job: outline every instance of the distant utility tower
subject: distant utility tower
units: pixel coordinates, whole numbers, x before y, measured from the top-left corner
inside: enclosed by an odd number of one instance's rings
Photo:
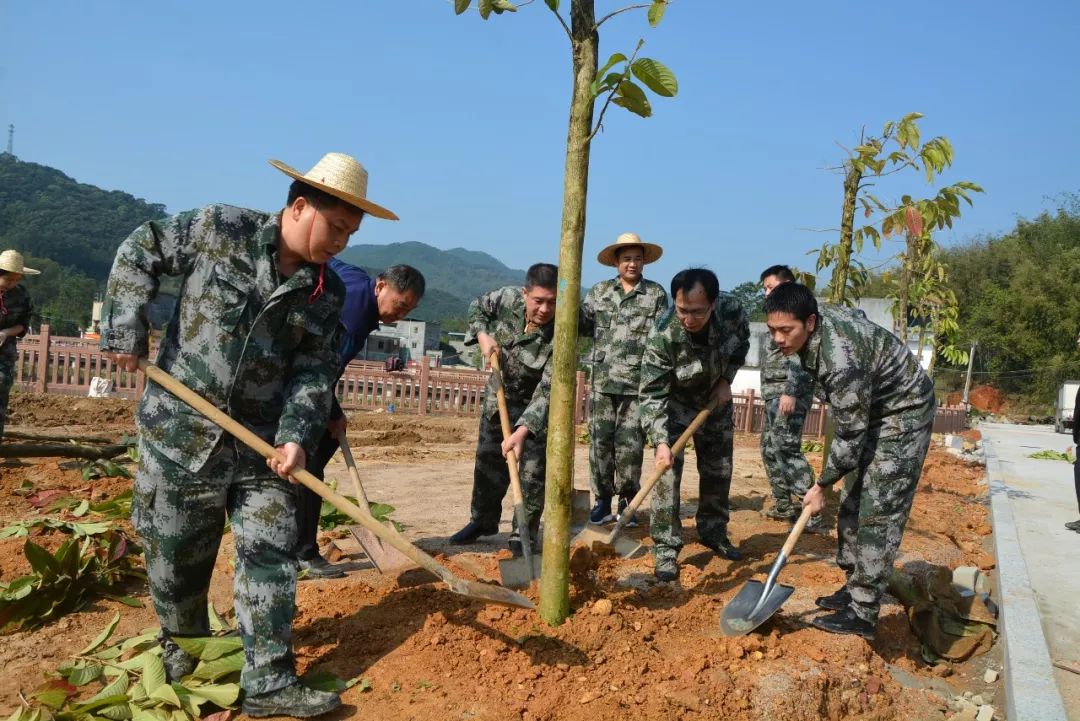
[[[13,147],[14,125],[9,123],[8,134],[8,138],[6,151],[8,155],[13,155]]]

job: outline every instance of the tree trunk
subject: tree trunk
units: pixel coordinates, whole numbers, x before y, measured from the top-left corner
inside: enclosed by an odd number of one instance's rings
[[[571,7],[571,26],[574,79],[569,119],[564,184],[564,195],[559,262],[559,279],[555,324],[553,370],[548,426],[545,508],[544,548],[540,589],[540,615],[548,624],[559,625],[569,616],[569,541],[574,453],[574,408],[576,379],[578,310],[580,301],[581,261],[586,222],[586,205],[594,100],[590,87],[596,75],[599,37],[595,30],[594,0],[574,0]]]
[[[849,164],[844,182],[844,197],[840,230],[840,237],[830,287],[830,302],[837,304],[844,304],[848,301],[847,294],[847,287],[852,257],[854,230],[854,221],[857,198],[862,174],[854,165]]]
[[[931,310],[931,337],[929,342],[931,353],[931,357],[928,364],[927,373],[932,379],[936,362],[938,348],[937,343],[939,320],[939,311],[936,307]]]
[[[913,267],[917,258],[917,254],[912,236],[909,232],[906,237],[906,250],[901,259],[901,272],[899,284],[897,317],[898,333],[900,339],[906,346],[908,338],[908,323],[910,304],[911,280],[913,273]]]

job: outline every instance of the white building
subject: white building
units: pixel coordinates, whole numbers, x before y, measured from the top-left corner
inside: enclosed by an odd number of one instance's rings
[[[364,347],[357,357],[368,360],[383,360],[392,356],[399,356],[405,361],[418,361],[424,354],[431,355],[430,351],[438,351],[440,345],[441,325],[437,322],[430,322],[406,318],[398,322],[388,324],[380,323],[379,328],[370,334]]]

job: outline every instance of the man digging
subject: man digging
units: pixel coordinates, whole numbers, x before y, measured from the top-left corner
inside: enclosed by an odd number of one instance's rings
[[[761,388],[765,411],[761,440],[761,454],[773,495],[774,505],[765,515],[770,518],[782,521],[795,521],[799,514],[792,502],[793,496],[799,504],[814,480],[813,472],[802,452],[802,432],[806,417],[813,400],[813,381],[803,369],[797,356],[784,356],[770,337],[766,343],[766,356],[762,365]],[[794,282],[795,278],[790,268],[784,265],[774,265],[763,271],[760,278],[766,297],[782,283]],[[807,524],[804,531],[814,533],[828,533],[820,514],[815,514]]]
[[[544,502],[547,424],[558,269],[552,264],[536,263],[527,270],[524,288],[508,286],[479,297],[470,306],[466,345],[478,345],[484,360],[498,353],[510,425],[515,428],[510,438],[503,440],[494,376],[487,385],[479,428],[469,522],[449,539],[454,544],[471,544],[481,537],[497,534],[503,501],[510,482],[506,456],[513,449],[520,464],[520,478],[530,537],[535,545]],[[509,546],[516,556],[522,551],[515,517]]]
[[[740,560],[741,554],[727,535],[734,441],[734,420],[730,385],[749,350],[749,325],[741,304],[731,295],[719,292],[718,277],[707,269],[693,268],[679,272],[670,282],[674,309],[662,318],[648,340],[642,364],[640,389],[642,426],[655,449],[656,468],[671,468],[655,485],[651,507],[650,530],[654,543],[655,562],[654,573],[659,581],[674,581],[678,576],[677,558],[683,544],[679,511],[683,457],[672,458],[670,446],[686,429],[694,417],[713,397],[718,406],[693,437],[700,480],[696,525],[699,541],[719,555],[730,560]]]
[[[38,275],[40,271],[25,266],[22,254],[17,251],[8,249],[0,253],[0,440],[3,439],[5,422],[7,414],[10,392],[15,380],[18,357],[16,346],[19,339],[26,335],[33,310],[33,304],[26,288],[19,284],[26,275]]]
[[[272,165],[293,178],[285,208],[276,214],[215,205],[144,224],[121,243],[111,272],[103,312],[102,348],[122,369],[132,372],[148,351],[147,305],[156,293],[161,275],[181,275],[183,285],[156,361],[163,369],[278,449],[279,459],[265,460],[156,384],[148,384],[137,413],[140,459],[134,486],[133,523],[144,545],[150,590],[162,631],[163,659],[169,681],[178,681],[193,670],[196,662],[170,639],[175,636],[209,636],[207,594],[227,513],[236,549],[235,608],[246,659],[241,677],[246,715],[311,717],[339,707],[339,695],[304,687],[296,676],[290,638],[295,608],[296,488],[287,480],[290,470],[301,468],[326,426],[338,360],[338,322],[345,291],[340,279],[324,265],[345,246],[366,213],[393,220],[397,216],[366,199],[367,171],[351,156],[330,152],[305,175],[275,160]]]
[[[786,356],[798,355],[803,366],[817,384],[817,393],[830,404],[830,414],[836,425],[835,436],[818,482],[804,495],[803,505],[818,514],[824,505],[824,490],[852,472],[838,515],[838,564],[847,574],[847,584],[833,594],[816,599],[817,606],[834,612],[814,618],[813,624],[826,631],[874,637],[880,604],[906,524],[929,445],[936,406],[932,382],[908,348],[889,331],[867,320],[861,312],[830,305],[819,305],[810,289],[790,281],[774,288],[764,301],[768,325],[773,341]]]
[[[635,233],[625,233],[598,253],[598,262],[617,268],[618,277],[595,284],[588,292],[581,306],[579,335],[593,338],[589,421],[590,449],[589,453],[590,479],[594,501],[589,520],[595,524],[613,522],[612,497],[619,495],[618,511],[620,515],[639,488],[645,436],[639,418],[639,388],[641,363],[648,334],[667,307],[667,294],[661,285],[643,278],[643,267],[662,256],[661,246],[643,242]],[[627,526],[636,525],[632,519]]]

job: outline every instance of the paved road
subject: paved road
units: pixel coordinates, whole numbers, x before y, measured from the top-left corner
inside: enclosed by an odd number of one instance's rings
[[[1031,459],[1029,455],[1041,450],[1063,451],[1072,444],[1071,435],[1055,433],[1052,427],[999,424],[980,424],[988,454],[998,457],[1002,482],[1011,508],[1020,555],[1025,565],[1051,658],[1080,662],[1080,534],[1065,529],[1063,524],[1079,517],[1073,481],[1073,467],[1067,462]],[[1080,721],[1080,676],[1055,668],[1053,674],[1070,720]]]

